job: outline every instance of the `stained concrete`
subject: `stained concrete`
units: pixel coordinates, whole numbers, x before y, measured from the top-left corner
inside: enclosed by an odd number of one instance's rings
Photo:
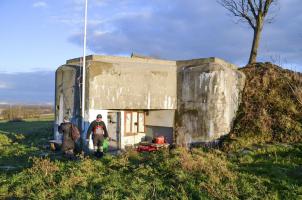
[[[174,122],[175,110],[152,110],[148,111],[145,117],[145,124],[149,126],[153,126],[170,127],[174,127]]]
[[[110,62],[92,61],[88,68],[88,93],[91,94],[87,97],[89,100],[89,108],[96,109],[176,109],[176,68],[174,63],[164,63],[156,64],[158,63],[126,62],[121,62],[114,60]]]
[[[86,57],[86,100],[85,104],[87,109],[176,109],[177,96],[176,91],[176,62],[156,59],[135,57],[129,58],[125,57],[105,56],[98,56],[92,55]],[[79,58],[67,60],[66,65],[81,65],[81,59]]]
[[[80,119],[80,98],[79,100],[80,89],[77,80],[80,75],[79,72],[79,66],[65,65],[60,67],[56,71],[56,78],[55,85],[56,83],[55,91],[56,89],[55,96],[55,111],[56,123],[54,128],[55,134],[55,138],[59,140],[59,134],[57,130],[58,125],[63,122],[63,117],[66,116],[73,117],[75,124],[79,123]]]
[[[187,140],[188,143],[195,143],[212,141],[219,138],[223,135],[228,134],[230,130],[241,100],[241,93],[243,89],[245,80],[245,75],[241,72],[237,70],[235,66],[217,58],[211,58],[209,59],[200,59],[185,61],[181,61],[177,62],[178,70],[178,79],[177,83],[178,93],[178,106],[176,118],[176,123],[179,128],[177,132],[178,138],[180,140]]]
[[[236,66],[216,58],[198,59],[183,61],[169,61],[135,56],[131,58],[110,56],[97,56],[93,55],[86,57],[86,104],[86,117],[85,122],[88,122],[95,117],[91,110],[98,110],[102,111],[111,110],[132,110],[149,111],[150,117],[146,117],[146,125],[150,127],[160,127],[173,128],[174,139],[180,143],[194,143],[212,141],[228,133],[231,129],[241,98],[241,91],[243,90],[245,78],[244,74],[238,71]],[[81,69],[81,58],[67,60],[66,64],[58,69],[56,75],[56,121],[59,122],[62,115],[70,115],[74,118],[79,119],[80,113],[80,94],[81,88],[79,84]],[[60,105],[60,95],[64,98],[62,109],[59,109]]]

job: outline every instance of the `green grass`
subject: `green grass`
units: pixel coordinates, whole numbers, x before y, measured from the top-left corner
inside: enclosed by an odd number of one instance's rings
[[[52,129],[53,121],[53,116],[46,116],[45,118],[39,119],[29,119],[22,122],[0,122],[0,166],[3,172],[6,167],[9,166],[16,169],[21,169],[30,164],[29,159],[32,156],[38,155],[45,152],[46,146],[48,141],[53,135]]]
[[[268,199],[302,199],[302,144],[294,144],[290,145],[286,144],[279,144],[265,144],[257,147],[253,146],[248,150],[237,152],[235,158],[233,157],[232,161],[235,165],[239,173],[243,198],[248,198],[249,192],[254,193],[255,198],[258,194],[260,200],[264,196],[270,197]],[[252,191],[251,184],[257,187],[261,186],[261,190]]]
[[[30,120],[23,122],[12,123],[4,122],[0,123],[0,166],[8,165],[18,167],[0,171],[0,198],[15,199],[302,199],[302,143],[290,144],[275,143],[256,145],[250,145],[244,149],[238,149],[228,153],[218,150],[194,149],[190,152],[183,149],[177,149],[152,153],[145,153],[129,152],[115,157],[108,155],[101,159],[87,157],[72,161],[56,158],[44,147],[52,134],[52,119],[38,121]],[[40,156],[45,152],[50,156]]]

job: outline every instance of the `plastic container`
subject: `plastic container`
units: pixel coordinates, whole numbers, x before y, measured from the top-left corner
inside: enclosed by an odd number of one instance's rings
[[[159,136],[155,138],[155,143],[158,144],[165,144],[165,140],[164,136]]]

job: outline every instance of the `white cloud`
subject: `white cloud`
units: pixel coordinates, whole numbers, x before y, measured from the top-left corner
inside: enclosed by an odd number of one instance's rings
[[[66,25],[78,27],[78,26],[83,24],[84,23],[84,19],[78,18],[73,18],[73,16],[69,17],[61,16],[52,16],[51,19],[55,22],[61,23]],[[103,20],[96,19],[92,19],[87,21],[89,26],[94,26],[99,25],[106,22]]]
[[[42,1],[37,1],[39,2],[35,2],[32,6],[35,8],[43,8],[48,6],[46,2]]]
[[[97,30],[93,31],[93,34],[91,34],[95,37],[100,37],[104,35],[104,34],[108,34],[112,32],[108,31],[102,31]]]
[[[0,89],[7,89],[11,88],[10,84],[4,82],[0,82]]]
[[[250,51],[252,40],[252,31],[247,24],[239,24],[234,23],[233,17],[228,17],[229,13],[215,1],[209,0],[192,0],[188,1],[178,0],[157,0],[149,1],[129,0],[115,1],[117,0],[89,0],[88,11],[88,20],[87,41],[88,49],[96,54],[128,55],[133,52],[169,59],[186,59],[204,57],[217,56],[239,65],[243,65],[247,62]],[[302,64],[301,54],[302,50],[300,46],[302,39],[300,22],[302,18],[302,14],[301,6],[297,3],[302,0],[291,0],[285,3],[280,2],[280,11],[277,11],[277,16],[273,24],[266,24],[263,33],[259,50],[258,61],[268,61],[272,55],[279,55],[290,63],[296,63],[301,66]],[[68,25],[70,37],[67,40],[82,47],[84,6],[85,0],[65,0],[61,11],[52,18],[53,22]]]

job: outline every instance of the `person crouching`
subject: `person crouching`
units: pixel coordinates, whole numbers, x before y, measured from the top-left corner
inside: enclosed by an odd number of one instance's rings
[[[87,144],[89,147],[89,140],[91,132],[94,134],[92,134],[93,146],[94,152],[97,157],[101,157],[103,154],[103,143],[105,138],[108,138],[108,134],[107,129],[105,124],[102,120],[102,115],[100,114],[98,114],[96,118],[90,125],[88,129],[86,137]]]

